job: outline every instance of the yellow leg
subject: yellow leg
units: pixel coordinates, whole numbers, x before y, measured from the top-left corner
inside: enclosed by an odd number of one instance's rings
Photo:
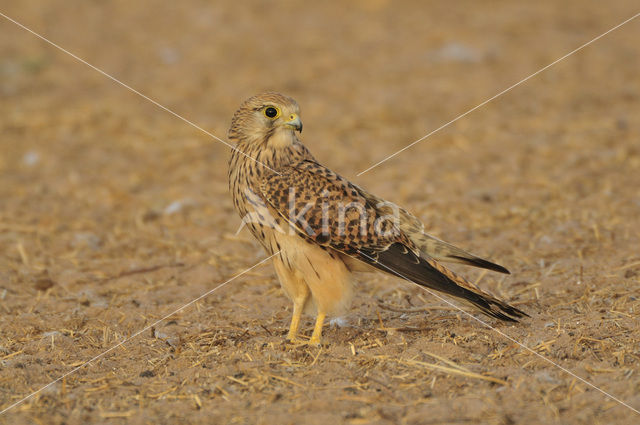
[[[324,322],[326,316],[324,312],[319,311],[317,316],[316,321],[312,335],[309,341],[309,345],[320,345],[321,341],[322,330]]]
[[[287,341],[288,340],[295,343],[300,342],[297,337],[298,330],[301,316],[309,295],[308,291],[304,291],[299,298],[294,299],[293,313],[289,330],[287,337]]]
[[[287,337],[287,340],[294,342],[298,341],[297,340],[297,334],[299,326],[301,316],[302,312],[302,308],[294,304],[293,313],[289,330]]]

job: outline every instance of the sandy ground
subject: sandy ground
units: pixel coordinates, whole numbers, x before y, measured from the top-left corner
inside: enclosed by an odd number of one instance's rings
[[[640,19],[632,22],[359,178],[359,172],[638,12],[636,1],[396,2],[378,0],[336,4],[244,2],[3,2],[0,10],[221,138],[234,111],[244,98],[271,88],[295,96],[302,108],[305,142],[322,162],[369,190],[405,206],[423,219],[433,234],[501,263],[513,272],[508,277],[466,268],[465,275],[533,316],[514,326],[477,316],[504,336],[417,288],[385,275],[374,275],[362,280],[345,326],[327,326],[323,348],[293,348],[283,344],[291,310],[269,264],[261,265],[138,335],[139,331],[265,258],[246,230],[235,236],[239,223],[226,189],[229,148],[0,17],[0,407],[5,408],[130,336],[134,338],[0,415],[3,424],[340,423],[638,424],[640,406],[640,220]],[[615,397],[619,402],[536,355],[534,351]]]

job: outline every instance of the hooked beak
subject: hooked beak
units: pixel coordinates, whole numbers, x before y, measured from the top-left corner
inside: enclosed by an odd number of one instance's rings
[[[303,126],[302,122],[297,114],[292,114],[289,116],[289,120],[283,124],[287,127],[293,128],[292,129],[301,133],[302,131]]]

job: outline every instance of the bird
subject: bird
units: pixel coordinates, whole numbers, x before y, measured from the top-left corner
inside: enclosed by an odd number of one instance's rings
[[[234,206],[248,229],[270,255],[282,288],[293,304],[291,320],[286,340],[296,344],[320,345],[322,340],[322,329],[327,315],[341,316],[349,309],[354,289],[354,275],[360,272],[381,271],[446,294],[470,304],[489,316],[509,322],[516,322],[528,314],[486,292],[441,264],[445,262],[459,263],[508,274],[508,270],[502,266],[481,258],[425,233],[424,224],[407,210],[372,194],[318,162],[300,139],[303,127],[297,102],[290,97],[276,92],[268,92],[251,97],[243,102],[232,117],[227,139],[234,143],[228,168],[229,188]],[[310,339],[299,338],[300,317],[306,312],[317,316]]]

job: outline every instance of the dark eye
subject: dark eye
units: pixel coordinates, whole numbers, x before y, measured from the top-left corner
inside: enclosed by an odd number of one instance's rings
[[[270,118],[274,118],[278,116],[278,111],[276,108],[272,107],[267,107],[264,111],[265,116],[269,117]]]

